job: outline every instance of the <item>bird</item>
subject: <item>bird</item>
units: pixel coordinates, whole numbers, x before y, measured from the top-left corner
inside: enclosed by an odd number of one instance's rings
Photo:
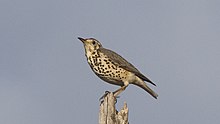
[[[85,38],[78,37],[79,40],[83,43],[85,51],[85,55],[87,59],[87,61],[89,65],[95,74],[104,81],[111,84],[120,86],[120,88],[113,92],[114,96],[117,97],[120,93],[124,91],[129,84],[133,84],[143,89],[156,99],[157,99],[158,95],[158,94],[153,91],[144,81],[145,81],[155,86],[157,85],[150,80],[150,79],[145,76],[135,67],[121,56],[115,52],[111,50],[104,48],[100,42],[94,38],[89,38],[83,39]]]

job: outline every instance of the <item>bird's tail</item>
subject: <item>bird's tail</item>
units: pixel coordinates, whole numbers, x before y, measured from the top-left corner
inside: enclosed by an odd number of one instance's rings
[[[147,85],[144,81],[137,77],[138,78],[137,81],[133,83],[133,84],[138,86],[145,90],[146,91],[153,97],[156,99],[157,99],[158,95],[157,93],[156,93],[149,87]]]

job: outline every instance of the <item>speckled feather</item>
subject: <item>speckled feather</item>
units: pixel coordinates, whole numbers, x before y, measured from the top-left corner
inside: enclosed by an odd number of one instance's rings
[[[122,91],[124,91],[129,84],[133,84],[137,86],[138,86],[146,91],[157,100],[158,94],[156,93],[149,87],[147,85],[144,81],[146,81],[156,86],[155,84],[142,74],[130,63],[121,56],[116,53],[113,51],[103,48],[100,42],[97,40],[93,38],[89,38],[85,39],[78,37],[79,40],[83,42],[85,50],[85,54],[87,58],[88,63],[95,74],[100,78],[108,83],[121,86],[120,88],[115,91],[114,92],[114,96],[118,96]]]
[[[130,63],[121,56],[113,51],[112,51],[108,49],[106,49],[102,47],[101,46],[98,50],[98,51],[103,53],[107,55],[112,61],[120,67],[135,74],[137,76],[143,80],[148,82],[154,85],[155,86],[156,86],[153,82],[138,71],[138,69],[137,69]]]

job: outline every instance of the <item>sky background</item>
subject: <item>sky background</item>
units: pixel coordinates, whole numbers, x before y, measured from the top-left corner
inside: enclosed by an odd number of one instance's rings
[[[108,84],[99,79],[91,70],[87,63],[84,53],[83,45],[77,38],[78,36],[86,38],[91,37],[98,39],[104,47],[113,50],[121,55],[134,65],[145,75],[157,84],[157,88],[151,85],[149,86],[159,94],[158,100],[156,100],[143,90],[133,85],[131,85],[121,94],[117,104],[117,109],[120,109],[126,100],[129,108],[129,122],[132,124],[205,124],[216,124],[220,122],[220,4],[220,0],[146,0],[141,1],[131,0],[59,0],[0,0],[0,7],[0,121],[1,124],[84,124],[89,123],[94,124],[98,123],[99,102],[98,100],[106,90],[114,91],[119,87]]]

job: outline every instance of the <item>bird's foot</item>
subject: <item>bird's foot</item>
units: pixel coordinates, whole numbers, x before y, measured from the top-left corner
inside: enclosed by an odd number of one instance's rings
[[[105,93],[100,97],[99,101],[103,101],[103,99],[111,92],[109,91],[105,91]]]
[[[105,93],[101,96],[102,97],[98,100],[102,102],[100,103],[103,103],[105,97],[110,93],[112,92],[108,91],[105,91]],[[115,100],[116,98],[115,103],[117,103],[117,98],[121,97],[119,96],[115,96]],[[114,93],[113,92],[113,94],[114,94]]]

